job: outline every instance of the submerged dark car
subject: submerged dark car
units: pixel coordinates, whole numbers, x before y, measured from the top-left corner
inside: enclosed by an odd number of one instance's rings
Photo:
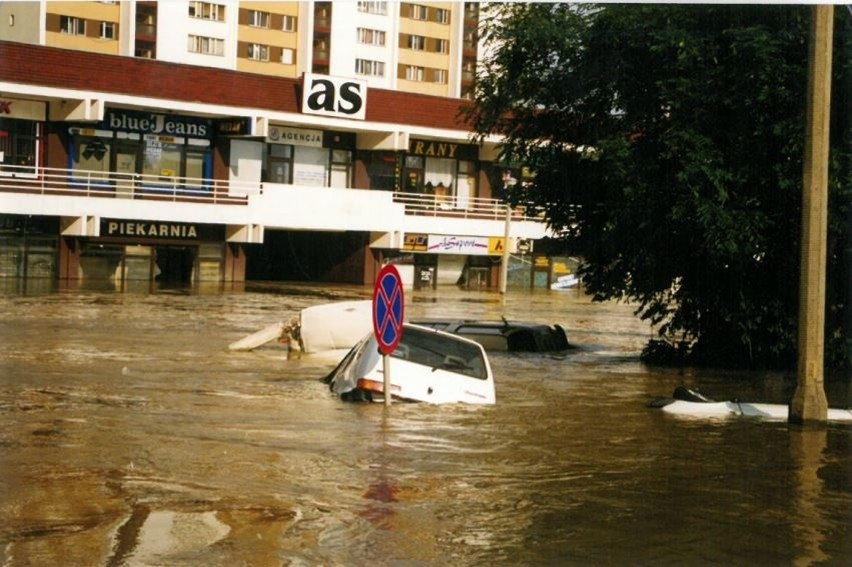
[[[572,348],[562,327],[558,325],[549,326],[544,324],[507,321],[447,320],[437,319],[412,320],[415,324],[462,336],[473,340],[481,344],[488,351],[527,352],[548,352],[565,350]]]

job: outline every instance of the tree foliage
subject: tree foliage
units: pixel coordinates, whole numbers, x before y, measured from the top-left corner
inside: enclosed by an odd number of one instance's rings
[[[785,367],[795,360],[802,177],[807,76],[809,6],[727,5],[602,5],[526,3],[493,5],[480,32],[490,50],[477,76],[476,105],[469,117],[480,138],[496,132],[505,136],[502,159],[528,166],[537,174],[533,186],[509,198],[533,202],[544,210],[552,229],[561,235],[565,246],[585,259],[580,271],[587,289],[597,300],[626,299],[638,304],[637,313],[654,324],[661,334],[646,350],[646,355],[681,353],[711,364]],[[849,17],[837,14],[830,179],[832,275],[838,273],[852,187],[849,115]],[[842,310],[839,300],[832,302],[829,338],[844,343],[838,320]]]

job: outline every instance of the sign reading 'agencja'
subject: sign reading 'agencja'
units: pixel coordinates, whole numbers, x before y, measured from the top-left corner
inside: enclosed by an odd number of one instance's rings
[[[342,118],[364,120],[366,116],[367,85],[365,81],[345,78],[304,73],[303,80],[302,113]]]

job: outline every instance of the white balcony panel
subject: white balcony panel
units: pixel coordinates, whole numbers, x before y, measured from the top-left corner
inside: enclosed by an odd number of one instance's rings
[[[248,207],[255,221],[269,228],[290,228],[294,229],[340,231],[388,231],[397,229],[405,223],[405,206],[394,202],[392,193],[380,191],[277,184],[264,183],[262,195],[250,196]]]

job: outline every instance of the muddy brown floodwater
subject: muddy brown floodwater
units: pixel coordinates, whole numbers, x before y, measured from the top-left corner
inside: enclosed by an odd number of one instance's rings
[[[268,346],[249,353],[227,352],[227,344],[315,303],[372,296],[369,288],[266,285],[239,291],[144,292],[11,290],[0,296],[0,565],[624,565],[629,564],[852,565],[852,427],[843,424],[807,431],[778,421],[678,419],[646,406],[682,383],[713,397],[788,403],[795,386],[792,377],[775,374],[653,369],[640,363],[637,355],[651,333],[626,304],[593,304],[575,291],[488,293],[451,289],[406,293],[406,315],[517,319],[563,324],[578,350],[556,355],[492,355],[498,398],[496,406],[360,405],[341,402],[319,380],[333,364],[310,358],[287,362],[280,347]],[[830,406],[848,406],[850,386],[847,382],[828,384]]]

